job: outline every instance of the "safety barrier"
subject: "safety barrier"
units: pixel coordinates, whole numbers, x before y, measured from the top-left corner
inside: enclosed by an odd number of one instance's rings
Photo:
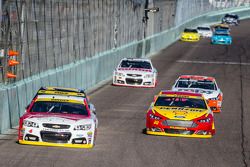
[[[72,63],[68,65],[36,75],[18,82],[14,84],[0,87],[0,95],[1,99],[0,104],[0,133],[3,133],[7,130],[18,125],[19,117],[24,113],[25,107],[31,100],[38,89],[42,86],[57,86],[81,88],[91,88],[102,81],[112,76],[112,72],[122,57],[148,57],[158,52],[162,49],[168,46],[177,40],[178,40],[180,34],[185,27],[195,27],[202,24],[210,24],[219,22],[225,13],[232,12],[238,14],[241,18],[245,19],[250,17],[250,7],[241,7],[236,9],[229,9],[215,12],[211,12],[187,21],[179,26],[150,37],[138,42],[134,42],[124,46],[105,52],[99,54],[92,58],[87,58],[87,59]]]

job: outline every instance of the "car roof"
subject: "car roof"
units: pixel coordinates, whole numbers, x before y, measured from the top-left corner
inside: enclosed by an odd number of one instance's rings
[[[237,14],[229,13],[228,13],[224,16],[235,16],[233,17],[238,16]]]
[[[204,29],[202,28],[211,29],[210,26],[198,26],[197,29],[202,29],[200,28]]]
[[[225,24],[216,24],[212,27],[222,27],[229,28],[229,25]]]
[[[203,97],[202,94],[198,93],[189,92],[177,91],[163,90],[159,93],[160,97],[161,95],[168,96],[175,96],[180,97],[185,96],[192,97],[201,98]]]
[[[86,98],[86,95],[84,91],[85,90],[72,88],[56,87],[42,87],[38,90],[37,95],[53,95],[68,96],[72,96]]]
[[[194,75],[183,75],[179,76],[179,79],[196,80],[199,81],[197,80],[202,81],[215,81],[215,78],[213,77],[208,76]]]

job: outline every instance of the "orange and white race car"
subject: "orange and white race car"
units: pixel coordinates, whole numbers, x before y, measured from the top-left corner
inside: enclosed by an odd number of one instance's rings
[[[195,75],[181,75],[176,81],[172,88],[172,90],[177,91],[186,91],[198,93],[202,93],[207,101],[209,106],[213,112],[221,112],[222,101],[223,99],[223,94],[221,90],[219,88],[214,77],[203,76]]]

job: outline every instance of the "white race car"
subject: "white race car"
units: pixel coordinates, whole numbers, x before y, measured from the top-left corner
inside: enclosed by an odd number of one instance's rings
[[[120,62],[116,69],[114,70],[113,75],[113,85],[119,86],[123,86],[142,87],[155,87],[157,83],[157,70],[154,68],[150,59],[142,59],[136,58],[138,59],[129,58],[125,58],[120,61]]]
[[[201,37],[210,38],[211,38],[213,34],[212,29],[208,26],[199,26],[198,28],[197,26],[197,30]]]
[[[19,123],[19,127],[18,140],[20,144],[40,145],[47,146],[60,146],[64,147],[85,148],[90,148],[94,146],[98,121],[96,116],[95,111],[94,105],[90,103],[83,90],[65,88],[51,87],[43,87],[39,89],[36,95],[28,106],[24,115],[20,118]]]
[[[221,112],[222,103],[223,99],[223,94],[221,90],[219,88],[214,77],[203,76],[195,75],[181,75],[176,81],[172,88],[173,91],[179,91],[199,93],[203,94],[205,98],[207,101],[208,105],[214,113],[215,112]]]

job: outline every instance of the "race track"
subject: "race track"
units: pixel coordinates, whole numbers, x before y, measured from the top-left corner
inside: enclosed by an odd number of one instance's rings
[[[156,167],[226,167],[246,167],[250,165],[250,73],[250,20],[241,22],[240,26],[232,27],[233,44],[231,46],[211,45],[208,39],[203,39],[197,43],[191,43],[177,42],[164,50],[160,53],[152,58],[154,66],[158,69],[159,75],[159,83],[156,88],[148,89],[120,87],[111,86],[111,81],[96,90],[90,93],[91,100],[96,106],[99,123],[96,145],[93,149],[79,149],[52,147],[32,146],[20,145],[16,143],[17,133],[14,128],[14,133],[0,136],[0,167],[7,167],[88,167]],[[216,135],[210,139],[198,139],[144,135],[146,111],[153,99],[153,96],[163,89],[170,89],[175,80],[180,74],[193,74],[214,76],[217,80],[218,85],[222,90],[224,94],[223,108],[222,113],[215,114]]]

